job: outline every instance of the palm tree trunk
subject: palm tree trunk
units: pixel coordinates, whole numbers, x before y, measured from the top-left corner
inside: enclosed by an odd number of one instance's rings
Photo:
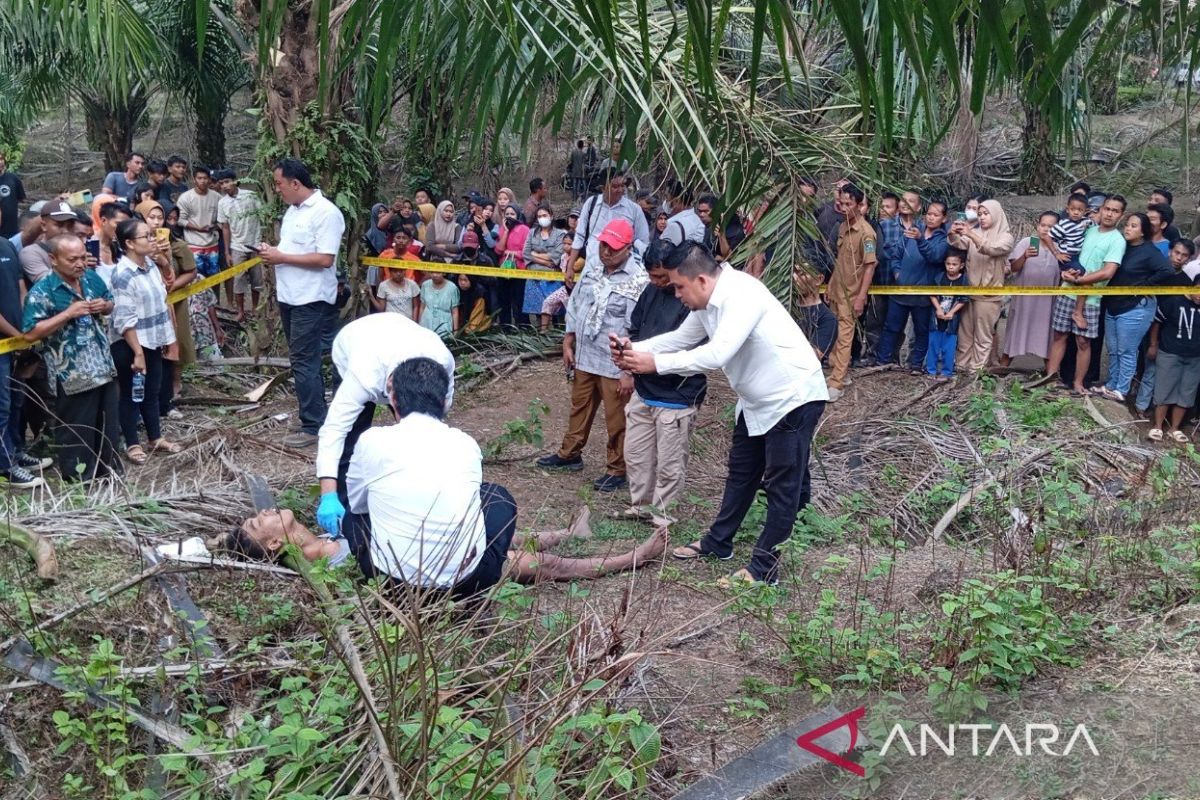
[[[196,112],[196,124],[194,140],[198,162],[213,167],[226,165],[226,139],[224,125],[227,110],[226,106],[213,107],[198,103],[195,108]]]
[[[1019,176],[1019,187],[1022,192],[1033,194],[1047,194],[1055,192],[1062,174],[1056,160],[1051,137],[1051,128],[1047,117],[1040,106],[1022,97],[1022,105],[1024,120],[1022,135],[1022,155]]]
[[[140,87],[135,87],[123,98],[111,98],[102,90],[89,87],[79,90],[78,95],[85,112],[87,142],[90,148],[102,152],[106,170],[113,171],[123,169],[126,155],[133,147],[134,134],[147,109],[148,97]]]

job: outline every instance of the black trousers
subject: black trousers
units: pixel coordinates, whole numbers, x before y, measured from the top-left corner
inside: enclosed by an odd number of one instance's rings
[[[339,462],[337,476],[337,495],[344,508],[348,508],[349,503],[347,493],[346,477],[356,444],[361,435],[372,426],[376,405],[372,402],[367,402],[345,438],[342,452]]]
[[[152,442],[161,438],[160,398],[163,360],[161,349],[143,348],[145,371],[144,400],[140,403],[134,403],[131,397],[133,374],[132,368],[134,356],[133,350],[125,340],[119,340],[110,347],[116,368],[119,391],[119,420],[126,448],[139,444],[138,427],[139,420],[144,423],[148,440]]]
[[[757,580],[776,581],[779,558],[778,545],[790,537],[799,510],[807,505],[811,496],[809,461],[813,435],[825,406],[825,401],[813,401],[795,408],[762,436],[749,436],[743,415],[739,416],[734,430],[723,497],[717,517],[702,541],[702,550],[724,557],[732,553],[734,537],[761,486],[767,495],[767,514],[763,529],[754,548],[748,568]]]
[[[121,474],[123,470],[117,451],[119,433],[118,412],[118,388],[115,381],[110,381],[102,386],[76,394],[65,395],[59,385],[55,410],[59,421],[55,428],[57,456],[60,472],[64,480],[87,480],[109,474]]]
[[[454,599],[462,599],[483,593],[499,581],[515,530],[517,511],[515,500],[509,491],[501,485],[485,482],[479,487],[486,542],[484,553],[475,570],[448,590]],[[362,572],[369,579],[381,574],[375,567],[370,557],[371,525],[369,514],[346,513],[343,523],[343,532]]]

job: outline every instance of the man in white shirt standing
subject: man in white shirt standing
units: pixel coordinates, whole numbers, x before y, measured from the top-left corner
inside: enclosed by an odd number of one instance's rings
[[[346,495],[346,474],[359,437],[372,426],[377,405],[390,406],[389,380],[397,365],[410,359],[426,357],[442,366],[450,377],[446,397],[446,412],[452,403],[455,360],[438,334],[399,314],[372,314],[344,325],[333,341],[332,360],[341,380],[319,433],[316,467],[321,493],[317,514],[318,523],[329,534],[336,536],[345,513]]]
[[[729,580],[776,583],[779,558],[778,545],[790,537],[798,511],[808,503],[811,492],[808,464],[813,434],[829,396],[818,358],[794,320],[760,281],[733,268],[720,266],[702,247],[690,243],[667,260],[671,282],[679,299],[693,311],[677,330],[638,342],[612,337],[612,355],[618,366],[635,373],[688,374],[721,368],[739,398],[726,482],[720,509],[707,534],[700,540],[674,550],[674,556],[682,560],[710,556],[725,560],[732,558],[733,539],[761,485],[767,496],[767,517],[747,567],[734,573]]]
[[[575,263],[582,254],[588,265],[599,260],[600,235],[612,221],[620,219],[628,222],[634,233],[635,248],[640,255],[649,244],[649,227],[640,206],[626,195],[627,179],[623,172],[609,169],[599,176],[603,183],[602,193],[594,195],[585,202],[581,210],[566,268],[565,279],[567,286],[573,286],[575,279]]]
[[[232,267],[249,259],[254,255],[252,249],[261,239],[261,225],[258,215],[262,205],[255,192],[240,187],[236,172],[230,168],[219,172],[218,188],[222,195],[218,201],[217,222],[221,227],[228,265]],[[245,301],[247,293],[251,294],[251,308],[256,310],[263,285],[261,262],[226,282],[227,299],[236,298],[237,318],[239,322],[245,319]]]
[[[321,370],[321,358],[327,342],[331,342],[336,318],[337,258],[345,228],[345,220],[340,210],[317,189],[306,166],[298,159],[284,158],[273,169],[276,190],[288,207],[283,217],[278,248],[262,242],[258,251],[264,262],[275,267],[276,292],[298,398],[301,430],[284,438],[284,444],[291,447],[309,447],[317,444],[317,433],[326,415],[325,388]]]
[[[391,426],[370,428],[360,436],[347,473],[349,508],[344,530],[352,551],[367,578],[381,574],[405,585],[428,590],[448,590],[458,599],[485,591],[499,580],[515,528],[517,506],[505,487],[482,482],[482,456],[477,443],[467,434],[443,422],[448,399],[451,373],[430,358],[413,358],[400,363],[391,375],[391,405],[398,422]]]

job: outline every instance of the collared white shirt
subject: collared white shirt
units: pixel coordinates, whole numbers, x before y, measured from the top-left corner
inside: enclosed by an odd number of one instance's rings
[[[230,225],[231,242],[227,244],[231,250],[248,252],[247,245],[257,246],[261,239],[261,224],[257,215],[261,207],[261,202],[253,191],[239,187],[237,196],[222,195],[218,203],[217,222]]]
[[[467,434],[424,414],[409,414],[392,426],[373,428],[363,433],[356,446],[347,477],[349,508],[353,513],[369,513],[371,522],[370,556],[375,568],[411,585],[446,588],[469,576],[479,563],[487,543],[481,505],[482,457],[478,444]]]
[[[770,291],[758,279],[726,266],[722,268],[706,309],[692,311],[677,330],[633,344],[633,350],[654,353],[658,373],[683,374],[722,369],[739,398],[736,412],[744,415],[749,436],[764,435],[791,410],[811,401],[828,401],[828,391],[818,358],[800,328]],[[710,341],[696,347],[706,336]]]
[[[344,217],[340,210],[317,189],[299,205],[290,206],[286,211],[281,224],[279,250],[285,253],[298,254],[320,253],[334,256],[334,261],[328,268],[317,269],[281,263],[275,267],[277,297],[279,302],[291,305],[302,305],[314,302],[335,303],[337,290],[337,257],[345,227]]]
[[[173,344],[177,339],[168,303],[166,287],[157,266],[149,261],[140,265],[126,254],[117,264],[111,277],[110,288],[113,294],[114,307],[109,320],[113,336],[120,338],[129,328],[134,328],[139,343],[143,348],[158,349]]]
[[[677,246],[686,241],[697,243],[703,243],[707,230],[705,225],[694,208],[689,207],[673,215],[668,219],[666,228],[661,235],[661,238]]]
[[[634,233],[634,247],[639,253],[644,251],[650,241],[649,230],[644,213],[640,206],[626,196],[622,196],[615,205],[610,206],[605,202],[602,194],[598,194],[584,202],[571,248],[585,254],[588,262],[597,260],[599,253],[599,237],[608,223],[615,219],[624,219],[631,223]]]
[[[412,358],[427,357],[442,365],[449,372],[450,382],[446,405],[448,411],[453,399],[454,358],[438,335],[400,314],[383,313],[368,315],[345,325],[335,338],[332,347],[332,360],[342,380],[331,402],[324,422],[319,431],[316,471],[317,477],[336,477],[346,437],[366,403],[371,402],[390,407],[389,384],[391,374],[401,362]]]

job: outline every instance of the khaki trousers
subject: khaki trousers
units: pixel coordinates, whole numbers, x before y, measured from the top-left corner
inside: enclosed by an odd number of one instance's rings
[[[675,505],[684,486],[689,452],[689,439],[697,414],[697,408],[673,409],[649,406],[635,393],[626,407],[625,455],[632,506],[649,510],[653,514],[655,524],[667,524],[670,520],[664,514]]]
[[[838,324],[837,336],[828,357],[830,372],[828,384],[831,388],[842,389],[851,363],[852,350],[857,321],[853,306],[853,298],[847,296],[845,291],[836,291],[832,285],[827,295],[829,306],[836,316]]]
[[[607,450],[607,474],[623,477],[626,473],[624,454],[624,441],[626,429],[624,405],[618,396],[619,381],[614,378],[609,378],[577,370],[572,384],[570,416],[568,422],[568,429],[558,455],[565,460],[580,455],[587,441],[596,414],[602,403],[608,435],[606,444]]]
[[[958,340],[955,369],[960,372],[971,373],[987,367],[990,359],[995,332],[1001,310],[1001,300],[984,300],[972,298],[959,314]]]

